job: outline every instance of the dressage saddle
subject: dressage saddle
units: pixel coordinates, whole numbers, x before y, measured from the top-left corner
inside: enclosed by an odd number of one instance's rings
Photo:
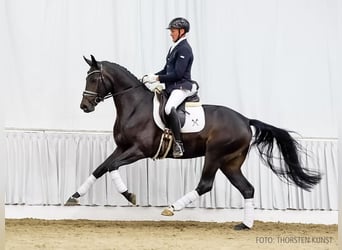
[[[188,102],[198,102],[201,100],[200,99],[197,92],[193,95],[188,97],[179,105],[177,109],[177,114],[182,128],[185,122],[185,119],[187,111],[185,109],[185,104]],[[160,103],[159,112],[161,119],[164,124],[168,124],[167,119],[167,117],[165,113],[165,107],[168,99],[168,95],[166,91],[164,90],[163,90],[159,92],[156,92],[157,97]]]

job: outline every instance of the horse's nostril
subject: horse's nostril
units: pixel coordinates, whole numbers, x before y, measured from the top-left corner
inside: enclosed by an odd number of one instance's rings
[[[80,110],[81,108],[84,112],[88,113],[94,111],[94,106],[90,104],[87,104],[82,102],[80,105]]]
[[[84,105],[83,104],[80,108],[85,112],[87,113],[88,112],[88,108]]]

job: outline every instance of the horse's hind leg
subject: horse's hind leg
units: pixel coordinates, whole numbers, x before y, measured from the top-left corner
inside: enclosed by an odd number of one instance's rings
[[[212,155],[206,155],[205,159],[205,163],[203,169],[201,178],[198,185],[196,189],[186,194],[182,197],[179,199],[168,208],[164,210],[163,209],[162,215],[169,216],[173,215],[174,210],[175,211],[179,211],[186,207],[188,205],[196,200],[200,196],[210,191],[212,188],[216,173],[219,167],[220,161],[216,161],[217,157]]]
[[[253,225],[254,219],[254,206],[253,202],[254,194],[254,188],[244,176],[241,171],[241,167],[245,159],[248,149],[237,157],[229,161],[225,165],[221,166],[221,170],[230,181],[241,193],[245,200],[244,212],[244,216],[243,223],[237,225],[233,228],[236,230],[250,229]]]

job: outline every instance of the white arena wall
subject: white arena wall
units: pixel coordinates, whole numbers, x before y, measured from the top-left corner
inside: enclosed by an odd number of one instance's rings
[[[6,93],[4,114],[6,145],[6,158],[3,165],[6,172],[6,217],[34,216],[34,208],[45,210],[50,214],[54,208],[62,214],[63,203],[91,173],[115,148],[111,133],[116,114],[113,103],[110,99],[99,105],[94,113],[85,114],[79,108],[88,67],[81,57],[92,54],[99,60],[108,60],[122,65],[139,78],[146,73],[159,71],[164,65],[165,56],[171,44],[169,33],[165,28],[170,20],[177,16],[184,16],[191,22],[191,28],[188,39],[194,51],[193,78],[200,83],[200,95],[202,103],[228,106],[250,118],[261,120],[275,126],[299,132],[298,139],[309,155],[303,155],[305,167],[323,172],[323,181],[309,193],[282,182],[262,163],[254,150],[250,152],[242,169],[255,188],[255,204],[258,211],[284,212],[285,217],[295,211],[310,212],[310,217],[325,217],[321,213],[332,214],[334,219],[338,210],[338,126],[337,117],[339,93],[339,86],[342,81],[341,65],[337,56],[341,48],[340,24],[341,4],[336,0],[262,0],[258,1],[192,0],[181,1],[139,0],[128,1],[114,0],[104,0],[100,2],[90,0],[58,1],[37,0],[33,1],[17,0],[5,0],[0,2],[0,28],[3,34],[0,49],[3,59],[0,63],[2,93]],[[153,161],[148,159],[120,168],[120,172],[129,189],[136,194],[139,207],[144,209],[142,213],[168,205],[196,186],[201,172],[203,158],[187,160],[170,160]],[[242,197],[218,171],[213,190],[199,199],[185,213],[192,209],[208,211],[241,211]],[[107,175],[98,181],[86,196],[81,199],[82,208],[92,208],[82,214],[107,214],[101,209],[114,208],[128,208],[128,203],[116,191]],[[302,221],[305,216],[292,217]],[[281,218],[276,213],[273,218]]]
[[[48,215],[53,207],[62,205],[77,189],[92,172],[113,150],[115,146],[110,132],[85,133],[49,131],[12,131],[6,132],[7,152],[8,159],[6,193],[5,204],[10,205],[24,205],[30,208],[16,208],[12,206],[6,206],[6,217],[28,217],[59,218],[63,215],[68,218],[126,219],[128,217],[117,207],[130,207],[129,203],[116,190],[108,174],[99,179],[86,195],[81,198],[81,206],[99,206],[98,210],[86,208],[82,210],[78,209],[76,214],[71,208],[54,207],[59,214],[52,217]],[[337,140],[326,140],[299,139],[300,143],[307,151],[302,161],[311,169],[320,171],[323,177],[322,181],[310,192],[304,191],[296,187],[283,182],[267,167],[260,160],[255,150],[251,150],[243,166],[243,171],[255,188],[255,205],[262,220],[290,221],[294,219],[298,222],[325,223],[337,223],[338,193]],[[188,160],[177,160],[167,159],[154,161],[150,159],[143,160],[120,168],[120,172],[129,190],[137,195],[137,206],[142,207],[165,207],[196,187],[200,177],[204,158],[197,158]],[[225,221],[241,217],[243,202],[242,196],[229,182],[219,170],[216,177],[212,191],[199,198],[191,207],[203,209],[187,211],[174,219],[183,219],[212,220],[214,216],[217,221]],[[144,209],[138,218],[144,220],[143,213],[147,218],[165,220],[156,216],[160,213],[154,209],[148,210]],[[325,210],[324,216],[315,217],[313,211],[320,213]],[[307,211],[303,213],[293,213],[294,210]],[[212,209],[218,209],[215,216]],[[279,216],[279,211],[287,211]],[[276,164],[280,164],[280,160],[276,160]],[[210,208],[210,212],[202,210]],[[133,211],[125,208],[125,212]],[[108,207],[113,207],[112,213]],[[97,210],[99,215],[93,215]],[[136,217],[131,215],[132,220]]]

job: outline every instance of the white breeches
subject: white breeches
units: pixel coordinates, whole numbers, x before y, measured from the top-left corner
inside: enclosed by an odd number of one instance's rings
[[[168,116],[171,112],[172,107],[177,108],[187,97],[191,96],[196,93],[197,89],[197,88],[196,84],[193,84],[192,90],[176,89],[172,91],[170,97],[169,97],[165,107],[165,112]]]

